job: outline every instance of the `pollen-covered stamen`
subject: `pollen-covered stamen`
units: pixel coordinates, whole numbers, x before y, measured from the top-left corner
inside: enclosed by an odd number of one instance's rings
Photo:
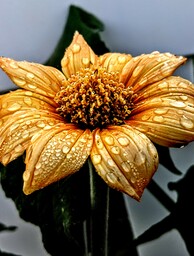
[[[126,88],[124,84],[119,82],[119,74],[114,72],[107,72],[104,68],[100,67],[96,68],[90,68],[82,69],[74,75],[71,76],[65,83],[61,89],[56,95],[55,100],[58,105],[57,111],[69,122],[90,127],[91,128],[99,127],[110,124],[120,124],[131,114],[132,104],[133,92],[131,88]]]

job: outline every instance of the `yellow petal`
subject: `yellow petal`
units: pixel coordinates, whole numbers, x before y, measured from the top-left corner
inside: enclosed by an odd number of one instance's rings
[[[151,84],[150,84],[137,92],[135,97],[133,101],[134,104],[142,104],[143,101],[147,98],[161,97],[165,96],[169,98],[172,96],[175,100],[176,96],[180,96],[180,100],[185,101],[187,101],[187,96],[194,97],[194,88],[193,84],[189,81],[183,78],[176,76],[171,76],[169,77],[164,79],[158,82]]]
[[[10,116],[10,118],[1,118],[0,135],[0,162],[6,165],[13,160],[22,155],[30,143],[30,139],[40,130],[45,131],[49,130],[56,124],[62,122],[60,117],[56,114],[45,111],[40,111],[31,110],[27,111],[18,111]]]
[[[55,95],[60,89],[61,85],[65,79],[64,75],[58,70],[52,67],[45,66],[40,64],[27,62],[25,61],[16,61],[12,59],[0,57],[0,66],[4,72],[8,73],[7,74],[14,83],[18,86],[24,89],[49,97],[53,98]]]
[[[111,53],[107,53],[99,57],[99,65],[105,68],[106,68],[107,71],[112,72],[117,72],[121,73],[121,72],[123,68],[127,62],[132,59],[132,56],[129,54]]]
[[[40,110],[46,110],[50,112],[56,112],[56,110],[57,104],[52,99],[39,94],[24,90],[18,90],[5,94],[0,97],[0,118],[1,118],[7,115],[12,115],[14,112],[24,110],[33,110],[31,109]]]
[[[140,92],[136,99],[135,106],[132,112],[130,119],[126,121],[126,123],[144,133],[154,142],[163,146],[180,146],[188,143],[194,140],[194,85],[188,81],[184,79],[177,77],[168,77],[170,78],[162,80],[162,81],[149,86]]]
[[[178,57],[169,53],[164,53],[154,52],[150,54],[144,54],[137,57],[131,59],[124,67],[121,74],[120,81],[130,87],[131,85],[133,88],[134,92],[137,92],[147,85],[155,82],[159,81],[164,78],[171,75],[176,69],[186,61],[186,58],[185,58],[181,56]]]
[[[96,129],[94,133],[94,144],[92,148],[91,154],[91,158],[92,162],[98,173],[104,180],[109,186],[123,192],[136,199],[136,200],[140,200],[143,192],[157,168],[158,164],[158,157],[157,152],[154,146],[147,137],[134,129],[126,125],[120,126],[110,126],[106,129],[101,130]]]
[[[77,129],[72,125],[64,125],[57,126],[51,130],[42,134],[34,139],[32,137],[32,142],[30,146],[26,152],[26,169],[23,175],[24,183],[23,190],[25,194],[29,194],[59,180],[72,174],[80,169],[88,157],[90,153],[92,145],[92,140],[93,140],[91,132],[88,130],[82,131],[84,130]]]
[[[82,68],[87,68],[91,66],[92,65],[96,65],[97,63],[98,58],[90,47],[84,39],[82,35],[81,35],[77,32],[75,32],[72,43],[70,45],[67,49],[63,58],[61,62],[63,72],[68,79],[72,74],[74,74]]]

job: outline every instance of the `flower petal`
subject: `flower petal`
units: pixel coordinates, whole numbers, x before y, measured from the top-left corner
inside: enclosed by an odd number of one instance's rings
[[[16,61],[12,59],[1,57],[0,58],[0,66],[7,74],[14,83],[20,87],[27,90],[38,93],[45,96],[53,98],[55,95],[60,89],[61,85],[65,79],[64,75],[58,70],[53,67],[46,66],[36,63],[32,63],[24,61]]]
[[[70,125],[61,124],[52,129],[47,132],[42,133],[34,138],[32,138],[32,142],[30,146],[26,152],[26,169],[23,175],[24,183],[23,190],[25,194],[29,194],[59,180],[72,174],[80,169],[88,157],[90,153],[93,139],[90,130],[86,130],[84,131],[76,128],[70,124]]]
[[[124,67],[121,74],[120,81],[121,82],[125,84],[129,87],[132,86],[135,93],[136,92],[137,92],[147,85],[155,82],[159,81],[164,78],[171,75],[176,69],[186,61],[186,58],[185,58],[181,56],[178,57],[169,53],[164,53],[154,52],[150,54],[144,54],[137,57],[131,59]]]
[[[60,116],[56,114],[45,111],[40,111],[31,110],[27,111],[18,111],[10,116],[10,118],[5,117],[1,119],[0,132],[0,162],[6,165],[10,162],[18,157],[23,154],[27,147],[29,146],[31,137],[39,131],[46,131],[52,128],[56,123],[62,123]]]
[[[82,35],[77,32],[75,32],[72,43],[70,45],[67,49],[63,58],[61,62],[63,72],[68,79],[72,74],[74,74],[82,68],[87,68],[91,66],[92,65],[96,65],[97,63],[98,58],[90,47],[84,39]]]
[[[99,57],[99,65],[105,68],[109,72],[117,72],[121,73],[121,72],[123,68],[127,62],[132,59],[132,56],[129,54],[111,53],[107,53]]]
[[[154,146],[146,136],[127,125],[120,126],[110,126],[106,129],[101,130],[96,129],[94,133],[94,144],[91,153],[91,158],[92,162],[98,173],[110,187],[114,188],[121,191],[138,200],[140,199],[145,188],[148,184],[150,180],[157,168],[158,164],[158,157],[157,152]]]
[[[10,92],[1,96],[0,97],[0,118],[1,118],[7,115],[12,115],[14,112],[24,110],[33,110],[31,109],[40,110],[46,110],[52,112],[56,112],[56,110],[57,104],[52,99],[36,93],[34,93],[30,91],[22,90],[18,89],[18,90]]]
[[[180,146],[188,143],[194,140],[194,85],[188,81],[179,77],[170,77],[165,79],[160,82],[150,85],[140,92],[136,99],[135,106],[132,112],[132,115],[129,120],[126,121],[127,124],[135,128],[144,133],[154,142],[163,146]]]

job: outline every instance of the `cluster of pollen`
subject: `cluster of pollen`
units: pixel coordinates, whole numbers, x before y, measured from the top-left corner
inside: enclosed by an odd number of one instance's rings
[[[118,124],[122,124],[126,118],[130,115],[132,108],[133,103],[132,103],[134,95],[132,90],[129,86],[127,89],[124,84],[119,82],[119,74],[115,72],[107,72],[104,68],[100,67],[96,68],[88,68],[82,69],[78,72],[70,77],[65,83],[61,89],[56,95],[55,100],[59,107],[57,109],[60,115],[64,117],[67,121],[81,126],[85,126],[91,128],[99,127],[111,124],[117,125]]]

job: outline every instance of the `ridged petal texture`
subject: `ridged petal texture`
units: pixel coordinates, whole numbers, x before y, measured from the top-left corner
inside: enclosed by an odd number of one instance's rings
[[[134,103],[134,108],[132,112],[132,116],[130,118],[126,123],[142,132],[148,136],[152,141],[163,146],[180,146],[188,143],[194,139],[194,85],[189,81],[179,77],[175,77],[171,76],[159,82],[149,85],[139,92],[137,97]]]
[[[41,131],[34,136],[31,140],[31,145],[27,148],[26,155],[26,169],[23,175],[24,183],[23,189],[25,194],[29,194],[35,191],[74,173],[79,170],[84,163],[88,157],[90,153],[92,145],[92,137],[90,129],[85,131],[78,129],[70,124],[61,124],[57,125],[48,131]]]
[[[154,52],[150,54],[143,54],[137,57],[132,58],[129,62],[127,62],[123,69],[121,73],[120,80],[122,82],[127,86],[132,86],[135,93],[136,92],[137,92],[147,85],[161,80],[166,77],[171,75],[176,69],[177,68],[186,61],[186,58],[179,56],[178,57],[169,53],[164,53]]]
[[[73,38],[73,40],[69,47],[67,49],[61,62],[62,69],[64,74],[68,78],[73,74],[74,74],[82,68],[88,68],[92,66],[93,65],[97,65],[97,62],[98,58],[93,51],[86,42],[83,37],[83,36],[76,32]]]
[[[144,189],[146,187],[158,166],[158,157],[156,149],[152,143],[145,135],[138,131],[126,125],[120,126],[111,126],[106,129],[101,130],[97,128],[94,133],[94,144],[92,148],[91,154],[91,158],[92,162],[98,173],[110,187],[114,188],[123,192],[129,195],[137,200],[140,200]]]
[[[0,66],[7,74],[14,83],[18,86],[24,89],[41,94],[42,95],[53,98],[55,95],[60,89],[60,87],[64,80],[66,79],[64,75],[58,70],[52,67],[45,66],[41,64],[36,63],[32,63],[24,61],[16,61],[12,59],[6,58],[0,58]]]
[[[165,146],[181,146],[194,140],[194,84],[180,77],[172,76],[173,72],[186,61],[186,58],[167,53],[154,52],[150,54],[143,54],[134,58],[130,54],[112,53],[107,53],[101,56],[95,54],[80,34],[76,32],[70,45],[67,49],[61,62],[63,73],[54,68],[35,63],[31,63],[24,61],[16,61],[8,58],[0,57],[0,66],[15,84],[21,88],[15,91],[0,96],[0,162],[5,165],[20,156],[26,151],[26,169],[23,175],[24,183],[23,189],[25,194],[29,194],[78,171],[85,162],[89,156],[98,173],[109,186],[125,193],[139,201],[143,192],[158,167],[158,155],[153,142]],[[97,71],[99,68],[116,76],[119,82],[109,84],[118,84],[128,88],[133,97],[130,97],[130,103],[129,116],[123,119],[122,125],[99,126],[92,129],[82,129],[78,126],[67,122],[57,111],[60,103],[56,101],[56,96],[71,79],[77,73],[77,77],[81,74],[80,70],[85,68]],[[77,96],[82,100],[82,94]],[[91,81],[87,77],[84,81]]]

